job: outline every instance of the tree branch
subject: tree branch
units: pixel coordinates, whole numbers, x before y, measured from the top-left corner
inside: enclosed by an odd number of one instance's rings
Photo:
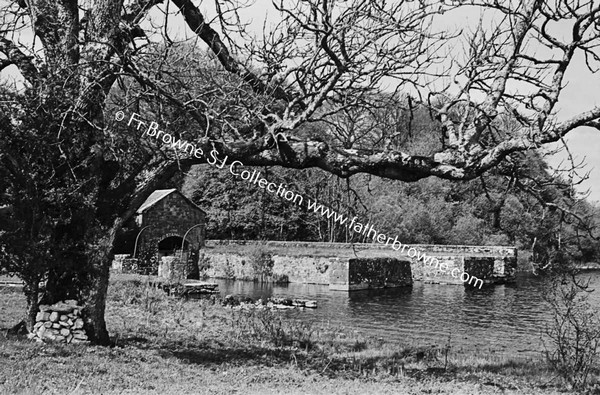
[[[32,57],[26,55],[11,41],[5,38],[0,38],[0,52],[4,53],[8,58],[2,62],[3,65],[0,69],[12,64],[16,65],[25,79],[29,82],[33,84],[39,76],[39,72],[32,62]]]
[[[13,62],[7,59],[3,60],[0,60],[0,72],[7,67],[13,64]]]
[[[275,98],[288,102],[293,99],[287,92],[280,87],[276,87],[273,92],[270,92],[266,84],[256,75],[239,64],[239,62],[230,54],[229,50],[222,40],[217,32],[206,22],[204,17],[197,7],[193,4],[191,0],[173,0],[174,4],[180,9],[188,26],[196,34],[207,44],[210,49],[216,56],[222,66],[229,72],[238,75],[247,83],[251,86],[253,90],[259,93],[268,93]]]
[[[141,1],[136,1],[133,3],[127,5],[123,14],[122,19],[126,22],[132,25],[137,25],[147,14],[150,9],[156,5],[164,3],[164,0],[145,0]]]
[[[63,72],[72,73],[72,67],[79,62],[79,44],[78,40],[79,30],[79,12],[77,0],[37,0],[39,1],[25,0],[29,3],[28,11],[35,35],[39,37],[44,47],[44,54],[46,62],[53,73]]]

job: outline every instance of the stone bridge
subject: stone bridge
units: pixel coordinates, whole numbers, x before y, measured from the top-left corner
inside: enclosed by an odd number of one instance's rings
[[[453,275],[465,273],[482,281],[485,285],[502,283],[514,281],[517,264],[517,251],[516,247],[498,246],[425,245],[407,245],[404,254],[382,244],[363,244],[308,242],[287,242],[273,241],[263,242],[245,241],[207,240],[205,248],[200,251],[200,270],[210,277],[233,277],[239,279],[252,279],[253,275],[250,252],[260,247],[271,254],[274,262],[273,273],[279,277],[286,276],[290,282],[302,283],[329,284],[331,289],[347,290],[410,285],[414,281],[445,284],[470,285]],[[405,253],[412,248],[421,253],[437,258],[440,263],[439,267],[428,265]],[[438,270],[443,265],[445,272]],[[480,285],[471,281],[471,286]]]

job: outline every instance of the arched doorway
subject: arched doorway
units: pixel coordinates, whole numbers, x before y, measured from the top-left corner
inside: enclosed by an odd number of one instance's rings
[[[183,241],[182,237],[176,236],[169,236],[159,241],[158,246],[158,252],[159,258],[166,256],[176,256],[181,257],[182,252],[181,250]],[[185,241],[183,250],[183,254],[184,260],[186,259],[188,250],[189,250],[189,245],[188,241]]]

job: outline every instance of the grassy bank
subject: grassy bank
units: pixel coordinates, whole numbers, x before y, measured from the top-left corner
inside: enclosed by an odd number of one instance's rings
[[[107,311],[107,321],[115,342],[115,347],[107,347],[40,344],[24,340],[0,338],[0,393],[158,393],[163,394],[202,393],[382,393],[537,394],[564,393],[565,385],[553,376],[542,361],[515,361],[487,355],[459,355],[443,348],[399,346],[348,334],[343,328],[309,325],[267,310],[239,311],[224,308],[210,300],[182,300],[170,297],[141,281],[128,279],[111,282]],[[0,327],[6,328],[16,322],[24,310],[24,298],[17,289],[0,289]]]

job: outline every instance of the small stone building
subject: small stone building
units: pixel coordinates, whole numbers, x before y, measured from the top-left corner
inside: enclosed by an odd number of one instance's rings
[[[161,263],[171,257],[179,259],[197,266],[198,250],[204,246],[205,236],[206,213],[176,189],[163,189],[154,191],[138,209],[134,219],[127,223],[115,246],[115,254],[127,254],[139,261],[139,265],[146,267],[147,274],[156,274]]]

